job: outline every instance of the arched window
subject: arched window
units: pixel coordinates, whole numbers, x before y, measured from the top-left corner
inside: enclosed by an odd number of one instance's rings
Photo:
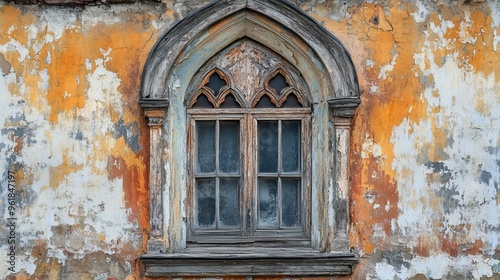
[[[139,102],[150,125],[150,230],[147,253],[140,258],[148,276],[293,275],[349,275],[358,258],[350,250],[348,235],[349,227],[349,153],[351,120],[360,101],[356,73],[348,53],[341,43],[314,20],[285,0],[220,0],[215,1],[176,24],[157,42],[144,67]]]
[[[190,94],[187,101],[189,162],[188,167],[188,201],[190,201],[188,242],[217,243],[260,242],[274,242],[293,241],[310,244],[310,165],[309,158],[311,141],[310,128],[311,109],[307,101],[307,86],[296,69],[277,54],[248,39],[243,39],[232,44],[206,63],[193,78]]]

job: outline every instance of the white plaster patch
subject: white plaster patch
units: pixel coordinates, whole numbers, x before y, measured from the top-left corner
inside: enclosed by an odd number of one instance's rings
[[[111,118],[112,111],[119,115],[123,114],[122,95],[117,91],[121,82],[116,73],[106,70],[106,64],[108,51],[103,51],[104,57],[95,62],[95,70],[87,75],[87,85],[85,107],[80,109],[74,108],[69,113],[61,112],[57,123],[48,123],[46,112],[50,112],[50,107],[41,94],[37,105],[42,107],[42,111],[38,111],[29,101],[27,97],[30,90],[14,73],[0,76],[0,121],[5,128],[9,128],[12,117],[18,118],[14,127],[26,129],[30,135],[23,135],[24,142],[21,152],[15,159],[15,163],[22,165],[24,176],[30,178],[32,184],[23,186],[27,203],[18,209],[17,214],[24,219],[17,228],[19,239],[16,269],[32,274],[35,270],[35,259],[22,253],[39,240],[47,241],[47,256],[57,258],[63,265],[67,260],[67,252],[71,252],[75,258],[81,258],[90,253],[99,251],[109,254],[113,254],[120,250],[122,245],[128,243],[139,248],[142,235],[138,231],[136,223],[129,221],[130,210],[125,205],[122,178],[110,179],[107,172],[107,162],[110,151],[116,143],[112,133],[115,125]],[[0,136],[0,152],[2,158],[10,158],[17,143],[4,131]],[[65,162],[80,169],[65,175],[55,185],[51,185],[51,169],[56,170]],[[42,93],[47,90],[49,78],[47,69],[39,71],[41,78],[38,83],[38,87]],[[7,274],[6,262],[1,261],[0,266],[0,278],[5,278]],[[0,164],[0,174],[4,174],[8,168],[4,160]],[[5,256],[7,248],[3,243],[0,247],[0,255]],[[61,235],[56,227],[71,230]],[[75,139],[76,133],[84,133],[85,138]],[[0,205],[7,193],[1,190]],[[12,84],[16,89],[15,93],[8,91]],[[95,140],[90,143],[87,139]]]
[[[380,67],[380,72],[378,78],[383,80],[387,78],[389,73],[394,69],[398,55],[394,55],[390,63],[386,65]]]
[[[425,6],[423,1],[416,1],[416,6],[417,4],[418,11],[415,12],[411,14],[417,23],[421,23],[424,22],[429,14],[429,12]]]
[[[459,41],[464,44],[470,44],[474,45],[478,38],[477,36],[480,34],[470,34],[470,32],[469,31],[473,23],[473,22],[470,17],[470,10],[465,10],[464,13],[465,17],[465,21],[461,21],[458,34],[459,36]],[[482,29],[481,32],[485,32]]]
[[[23,62],[26,58],[30,58],[29,53],[29,49],[22,45],[16,40],[14,39],[10,39],[6,44],[0,45],[0,53],[17,52],[19,55],[19,62]]]
[[[466,277],[472,276],[475,279],[481,279],[481,277],[493,277],[493,266],[500,265],[500,260],[497,260],[480,256],[468,256],[452,257],[442,254],[438,254],[427,257],[423,257],[417,256],[410,260],[403,260],[406,264],[399,267],[390,264],[385,261],[377,263],[375,269],[377,279],[407,279],[419,275],[423,275],[429,279],[449,279],[454,274],[461,274]]]
[[[46,68],[39,72],[40,74],[41,80],[38,85],[41,90],[46,92],[48,90],[49,86],[49,80],[48,71]]]
[[[66,30],[72,30],[79,29],[77,22],[77,17],[75,13],[68,13],[65,9],[61,9],[58,7],[51,6],[47,6],[46,9],[42,9],[42,13],[40,17],[40,21],[44,22],[46,26],[40,26],[39,30],[47,29],[45,30],[53,34],[55,40],[61,39],[63,35]]]
[[[494,37],[493,38],[493,48],[495,52],[498,50],[498,46],[500,45],[500,35],[497,35],[497,30],[496,28],[493,32]]]
[[[51,54],[51,52],[49,51],[47,51],[47,56],[45,62],[46,64],[50,65],[52,61]]]
[[[500,207],[497,203],[494,181],[500,181],[496,159],[500,156],[498,152],[492,152],[499,144],[500,110],[494,109],[500,107],[500,84],[495,82],[494,74],[487,77],[459,67],[461,58],[455,54],[447,56],[444,64],[440,67],[434,64],[433,49],[431,48],[415,57],[416,63],[426,59],[432,64],[417,63],[424,75],[432,75],[435,82],[422,91],[428,105],[427,117],[415,122],[405,118],[401,124],[393,129],[391,140],[394,145],[394,159],[392,167],[396,173],[399,198],[398,206],[400,215],[397,220],[397,229],[406,238],[410,247],[416,244],[417,236],[429,234],[429,230],[436,236],[455,237],[465,243],[473,243],[477,240],[483,241],[486,252],[491,253],[498,245],[498,222],[500,218]],[[444,148],[436,144],[436,138],[445,134]],[[482,174],[491,177],[487,183]],[[429,158],[430,148],[434,154],[433,158]],[[436,223],[441,224],[441,228],[433,227]],[[444,42],[435,43],[436,48]]]
[[[14,24],[12,25],[8,28],[7,33],[8,34],[10,35],[11,33],[17,29],[17,28]]]
[[[382,262],[377,263],[375,269],[376,269],[377,277],[376,279],[385,280],[391,280],[395,279],[396,273],[395,267],[389,264],[388,264],[386,260],[382,260],[384,261]]]
[[[498,0],[494,0],[496,1],[486,1],[486,4],[489,5],[491,11],[492,25],[496,27],[500,27],[500,1]]]
[[[91,63],[90,59],[87,58],[86,61],[86,68],[88,71],[92,70],[92,61]]]
[[[370,59],[367,59],[365,63],[367,67],[373,68],[374,66],[374,61]]]
[[[371,156],[378,158],[382,157],[382,149],[380,145],[376,143],[373,142],[373,139],[367,136],[367,139],[363,142],[362,146],[361,157],[365,159],[370,157]]]

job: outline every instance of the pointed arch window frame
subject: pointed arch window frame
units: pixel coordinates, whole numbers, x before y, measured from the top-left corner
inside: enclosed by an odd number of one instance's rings
[[[144,68],[139,102],[149,122],[150,130],[150,231],[148,243],[148,253],[140,257],[148,276],[242,275],[349,275],[357,261],[356,255],[351,252],[348,239],[349,219],[349,159],[350,131],[355,110],[360,102],[356,72],[350,57],[344,46],[318,23],[290,3],[277,0],[221,0],[210,4],[182,20],[168,31],[157,43],[150,54]],[[328,146],[322,141],[320,146],[329,150],[328,156],[333,164],[327,167],[329,182],[323,189],[313,189],[313,199],[321,198],[322,206],[313,226],[316,231],[312,233],[313,248],[295,249],[287,252],[278,250],[240,252],[242,254],[208,253],[194,250],[186,251],[182,215],[182,201],[175,176],[183,176],[170,172],[172,147],[166,132],[173,133],[171,124],[165,122],[167,115],[176,111],[168,108],[175,105],[173,79],[179,76],[175,69],[187,45],[197,41],[203,43],[198,38],[222,19],[234,20],[228,26],[215,31],[230,35],[231,29],[242,18],[256,24],[255,29],[264,28],[290,46],[300,52],[290,39],[281,36],[286,36],[273,31],[274,26],[267,26],[265,21],[258,21],[261,16],[269,19],[276,24],[289,30],[319,57],[314,63],[319,62],[326,77],[326,84],[321,86],[328,99],[316,108],[322,112],[329,112],[329,116],[323,115],[321,132],[328,132],[326,116],[333,124],[333,131],[329,132],[333,146]],[[265,38],[245,30],[250,35],[265,42]],[[193,272],[193,265],[200,268]],[[316,170],[314,175],[319,175],[321,171]],[[228,264],[228,259],[235,260]]]

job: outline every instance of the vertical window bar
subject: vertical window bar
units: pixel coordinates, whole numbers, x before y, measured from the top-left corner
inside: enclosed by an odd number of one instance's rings
[[[278,119],[278,173],[278,190],[277,194],[278,198],[278,205],[277,209],[278,213],[278,228],[282,228],[282,186],[281,182],[282,162],[282,121]]]
[[[282,171],[282,121],[280,120],[278,120],[278,159],[278,176],[280,176]]]
[[[219,205],[220,201],[219,196],[219,183],[220,185],[219,178],[219,120],[216,120],[215,135],[215,161],[216,165],[215,168],[215,179],[216,183],[215,198],[215,225],[216,229],[219,229],[220,225],[219,220],[220,220],[219,211]]]

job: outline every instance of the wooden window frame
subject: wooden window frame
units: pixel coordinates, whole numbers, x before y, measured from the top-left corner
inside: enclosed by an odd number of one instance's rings
[[[358,258],[349,245],[349,195],[350,161],[349,157],[350,135],[355,110],[361,102],[357,75],[348,51],[339,40],[312,18],[287,1],[267,0],[220,0],[211,3],[180,21],[161,37],[150,53],[144,67],[139,102],[148,121],[150,140],[149,180],[150,204],[150,226],[146,252],[139,259],[146,276],[180,277],[185,276],[267,276],[271,275],[292,276],[331,276],[351,274]],[[274,248],[269,245],[257,243],[248,248],[244,247],[194,245],[186,248],[186,216],[185,169],[186,109],[184,101],[190,91],[186,88],[197,69],[228,44],[244,37],[249,38],[279,54],[300,71],[307,82],[312,111],[311,122],[312,145],[311,192],[311,247]],[[251,105],[247,99],[242,106]]]
[[[188,173],[188,199],[189,207],[187,216],[188,224],[188,246],[195,244],[247,244],[264,242],[268,245],[289,247],[294,246],[310,246],[311,184],[311,172],[310,153],[311,137],[310,130],[311,108],[286,108],[264,109],[256,108],[216,109],[188,109]],[[240,128],[240,199],[239,207],[240,215],[240,230],[201,230],[195,226],[196,200],[196,178],[195,174],[196,148],[196,121],[206,121],[209,120],[240,120]],[[301,121],[300,151],[301,161],[300,174],[293,174],[301,178],[301,204],[300,215],[301,225],[295,229],[258,229],[258,187],[257,156],[258,152],[257,139],[257,123],[261,120],[294,120]]]

